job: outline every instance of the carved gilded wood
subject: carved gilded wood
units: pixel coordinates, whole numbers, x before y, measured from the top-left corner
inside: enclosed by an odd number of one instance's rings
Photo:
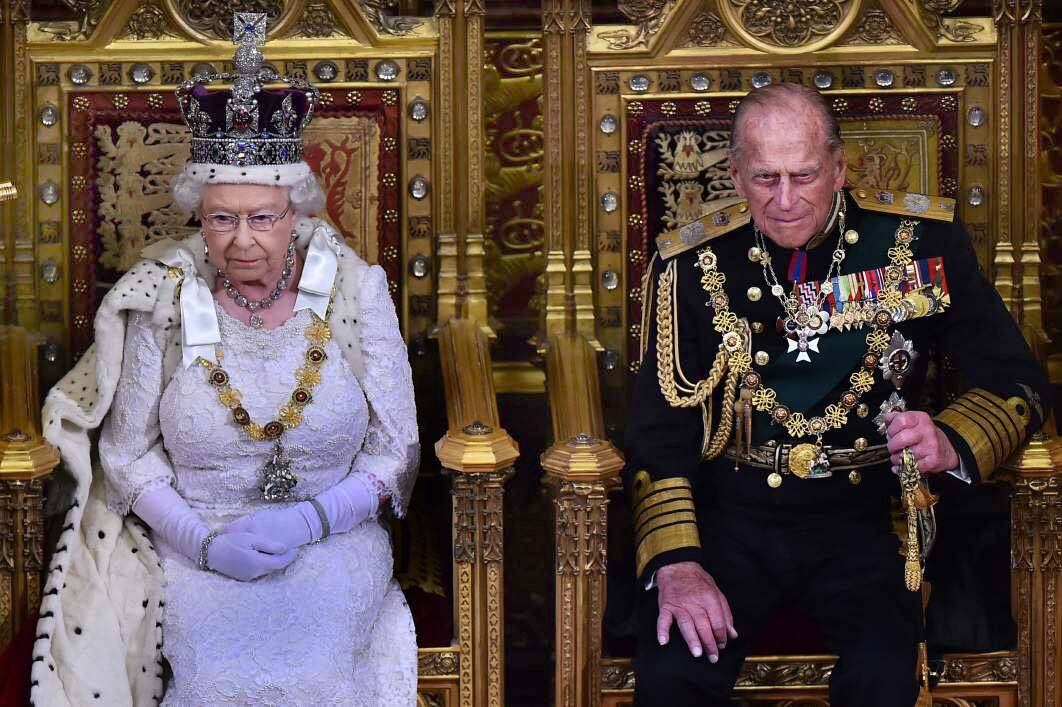
[[[1040,1],[996,0],[991,17],[961,17],[961,0],[811,0],[797,4],[751,0],[648,0],[617,3],[627,23],[589,27],[585,68],[561,52],[546,52],[547,97],[553,65],[589,73],[590,111],[570,119],[590,125],[592,180],[590,231],[593,235],[596,338],[603,345],[602,382],[610,399],[621,399],[637,367],[641,332],[640,286],[652,237],[735,196],[727,178],[725,145],[736,99],[751,88],[779,81],[796,81],[823,90],[843,123],[853,184],[881,188],[906,188],[956,197],[983,268],[990,273],[1013,314],[1032,331],[1041,328],[1038,224],[1040,190],[1034,158],[1040,154],[1037,138]],[[953,659],[938,704],[1018,704],[1037,704],[1053,704],[1054,697],[1040,697],[1056,678],[1056,619],[1057,578],[1034,573],[1025,580],[1015,571],[1016,606],[1026,606],[1019,622],[1027,633],[1019,652],[998,657],[999,680],[978,678],[974,686],[960,685],[967,659]],[[742,682],[743,699],[762,698],[797,704],[796,694],[775,691],[791,675],[810,675],[823,685],[829,666],[778,658],[775,663],[755,663]],[[555,303],[554,322],[575,315],[574,303],[558,294],[571,292],[574,247],[554,248],[547,264],[548,302]],[[575,697],[575,704],[629,704],[632,676],[607,662],[602,694]],[[1025,537],[1052,544],[1041,510],[1055,498],[1018,491],[1014,523],[1029,524],[1035,506],[1042,520]],[[558,624],[558,675],[571,650],[592,650],[579,642],[579,621]],[[546,134],[546,202],[569,183],[549,181],[551,161],[560,159],[562,128]],[[1018,479],[1026,479],[1050,451],[1020,458]],[[549,22],[562,3],[546,3],[544,31],[560,33],[562,21]],[[810,704],[824,704],[825,690],[815,696],[803,686]],[[559,229],[571,214],[561,209],[553,214]],[[558,689],[558,703],[570,699]],[[558,548],[569,540],[558,533]]]
[[[833,656],[772,656],[748,659],[737,680],[736,705],[771,705],[778,707],[817,705],[828,707],[828,682],[834,663]],[[934,680],[939,680],[933,692],[933,707],[1014,707],[1018,706],[1017,658],[1011,651],[979,654],[949,654],[932,666]],[[627,707],[633,704],[634,672],[628,659],[606,659],[602,664],[602,707]]]
[[[1040,234],[1043,257],[1042,284],[1044,331],[1050,341],[1046,346],[1049,375],[1054,384],[1062,383],[1062,24],[1045,24],[1042,33],[1042,62],[1040,80],[1040,132],[1043,151],[1040,162],[1040,179],[1043,207],[1040,220]]]
[[[0,252],[5,273],[3,319],[16,319],[46,336],[44,359],[58,374],[87,341],[98,288],[130,264],[139,246],[154,239],[183,233],[193,224],[171,211],[165,182],[187,153],[184,132],[173,111],[172,87],[208,65],[221,70],[232,56],[224,3],[161,0],[70,0],[80,14],[73,21],[30,21],[26,2],[3,2],[3,68],[5,160],[26,197],[14,208],[4,206]],[[461,236],[462,262],[448,277],[483,299],[482,278],[465,277],[481,268],[483,179],[454,158],[455,92],[462,91],[462,111],[482,103],[477,69],[482,51],[483,3],[469,0],[458,7],[441,0],[434,18],[395,17],[390,1],[256,0],[254,7],[272,17],[267,59],[282,73],[308,76],[322,91],[325,103],[308,137],[307,156],[323,179],[328,197],[327,215],[354,247],[386,269],[406,336],[415,352],[437,322],[435,275],[446,281],[437,260],[446,254],[446,238],[435,239],[436,231],[455,232],[453,216],[460,206],[462,223],[474,224],[470,237]],[[476,527],[471,544],[455,536],[455,644],[421,651],[419,705],[499,704],[503,702],[501,600],[502,482],[515,457],[515,447],[500,428],[488,433],[494,460],[468,477],[476,463],[454,463],[455,523]],[[30,560],[40,555],[39,486],[0,485],[0,544],[10,558],[31,546]],[[23,583],[0,593],[0,601],[31,609],[38,603],[38,574],[30,567]],[[482,122],[464,149],[482,153]],[[456,29],[450,19],[456,13],[468,21]],[[485,437],[474,427],[468,437],[478,442]],[[450,392],[458,398],[470,390],[459,386]],[[495,406],[492,387],[483,399]]]

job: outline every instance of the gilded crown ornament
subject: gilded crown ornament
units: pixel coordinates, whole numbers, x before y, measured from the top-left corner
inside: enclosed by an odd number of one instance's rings
[[[263,56],[259,47],[266,41],[266,14],[235,13],[233,40],[237,47],[234,57],[235,72],[215,72],[197,75],[179,85],[176,91],[179,108],[192,133],[190,163],[195,164],[246,167],[296,164],[302,160],[302,135],[321,100],[320,91],[304,79],[278,75],[271,67],[263,65]],[[222,81],[232,81],[231,90],[208,91],[207,86]],[[266,90],[264,84],[279,81],[286,83],[289,87],[281,90]]]

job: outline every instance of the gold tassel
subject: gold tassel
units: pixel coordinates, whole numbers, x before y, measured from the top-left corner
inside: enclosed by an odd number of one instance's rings
[[[918,509],[917,504],[917,492],[920,479],[919,472],[912,451],[904,448],[903,454],[900,481],[903,497],[903,502],[906,510],[907,534],[904,575],[906,588],[910,591],[917,591],[921,588],[922,576],[922,571],[918,537],[917,518]]]

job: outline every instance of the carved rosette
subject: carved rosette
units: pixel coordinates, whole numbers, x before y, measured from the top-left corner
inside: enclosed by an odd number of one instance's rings
[[[420,651],[418,655],[418,676],[423,677],[435,677],[456,675],[460,667],[460,653],[452,650],[438,651]]]
[[[692,20],[687,33],[687,37],[682,46],[687,47],[708,47],[726,44],[734,44],[733,40],[728,36],[727,28],[718,15],[713,12],[706,10]]]
[[[303,37],[322,38],[334,36],[342,33],[341,26],[327,2],[315,0],[308,3],[303,11],[298,27],[298,34]]]
[[[858,23],[841,44],[846,45],[867,45],[902,44],[905,40],[884,11],[879,9],[873,9],[865,12]]]
[[[172,27],[169,19],[164,10],[154,3],[147,3],[139,6],[130,16],[120,37],[139,40],[158,39],[166,37],[178,37],[177,31]]]
[[[834,43],[844,35],[859,16],[862,0],[720,0],[718,7],[722,19],[742,41],[753,47],[772,53],[802,53],[814,51]]]

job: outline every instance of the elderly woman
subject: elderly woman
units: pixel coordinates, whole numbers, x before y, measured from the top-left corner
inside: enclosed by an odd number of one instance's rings
[[[309,216],[322,208],[323,194],[301,155],[299,139],[320,94],[300,81],[284,92],[263,91],[258,79],[261,59],[250,24],[236,57],[240,73],[231,92],[209,92],[190,82],[177,93],[192,136],[192,159],[172,185],[176,203],[200,216],[202,235],[154,244],[106,297],[97,315],[95,347],[50,394],[44,413],[49,438],[60,447],[75,487],[46,587],[32,673],[32,696],[37,705],[137,704],[190,705],[411,705],[415,703],[415,641],[410,613],[393,578],[388,531],[376,520],[382,507],[402,515],[412,485],[418,448],[410,369],[384,272],[360,260],[325,223]],[[99,424],[98,467],[90,469],[88,433]]]

